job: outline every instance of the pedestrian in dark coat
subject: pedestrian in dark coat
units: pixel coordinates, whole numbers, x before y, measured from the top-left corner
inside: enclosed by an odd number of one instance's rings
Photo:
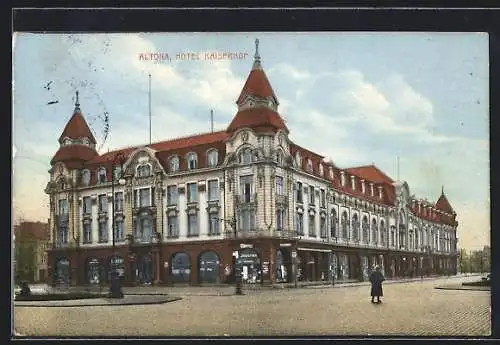
[[[380,303],[380,297],[383,296],[382,282],[386,279],[385,278],[381,272],[379,266],[376,266],[376,270],[372,272],[370,276],[371,288],[371,302],[374,303],[374,298],[377,297],[377,303]]]

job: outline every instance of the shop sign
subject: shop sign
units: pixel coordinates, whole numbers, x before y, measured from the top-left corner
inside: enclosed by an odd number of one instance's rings
[[[253,245],[251,244],[240,244],[240,248],[244,249],[245,248],[253,248]]]
[[[290,247],[293,245],[290,243],[282,243],[281,242],[280,247]]]

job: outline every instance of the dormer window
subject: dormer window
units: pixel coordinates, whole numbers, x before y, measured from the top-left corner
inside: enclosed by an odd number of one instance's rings
[[[334,173],[333,168],[330,167],[329,170],[329,176],[332,181],[334,178]]]
[[[218,151],[216,150],[210,150],[207,155],[208,165],[208,167],[216,167],[218,163]]]
[[[106,168],[99,168],[97,172],[98,179],[97,177],[97,179],[99,184],[103,183],[106,183],[107,181],[107,175]]]
[[[356,190],[356,184],[355,177],[353,176],[351,176],[351,188],[353,191]]]
[[[344,187],[346,182],[345,179],[345,173],[343,170],[341,173],[341,186]]]
[[[241,164],[250,164],[252,161],[252,151],[250,148],[246,148],[240,151],[239,160]]]
[[[382,186],[378,186],[379,199],[382,199],[383,197],[382,190]]]
[[[147,177],[151,176],[151,165],[149,164],[144,164],[137,166],[136,175],[136,177]]]
[[[179,157],[177,156],[173,156],[175,157],[170,158],[169,167],[170,172],[175,172],[179,170]]]
[[[365,181],[363,180],[361,180],[361,186],[362,192],[364,195],[366,191],[365,188],[366,190],[365,185]]]
[[[370,183],[370,193],[373,198],[374,195],[374,184],[372,183]]]
[[[188,169],[191,170],[196,169],[197,167],[197,157],[196,153],[189,153],[187,157],[188,163]]]
[[[114,181],[118,181],[122,176],[122,170],[121,166],[115,166],[114,169],[113,173],[113,177]]]
[[[324,171],[323,166],[320,162],[319,167],[319,172],[320,176],[323,176],[324,175]]]
[[[298,152],[296,152],[295,156],[295,160],[298,167],[301,167],[301,160],[300,153]]]
[[[88,169],[84,169],[81,174],[81,181],[84,186],[88,186],[90,182],[90,171]]]
[[[312,173],[313,173],[313,165],[311,160],[309,159],[307,159],[307,167],[306,165],[307,172]]]
[[[67,137],[63,139],[63,145],[68,145],[72,144],[72,140],[69,138]]]

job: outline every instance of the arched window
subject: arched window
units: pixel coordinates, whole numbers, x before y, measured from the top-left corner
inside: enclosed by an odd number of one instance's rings
[[[196,153],[190,152],[187,157],[188,163],[188,169],[191,170],[196,169],[197,167],[197,157]]]
[[[143,164],[136,167],[136,177],[147,177],[151,176],[151,165],[149,164]]]
[[[241,150],[239,156],[239,162],[242,164],[250,164],[252,161],[252,150],[249,148],[245,148]]]
[[[344,239],[348,239],[349,235],[348,230],[348,218],[347,213],[345,210],[342,214],[341,220],[342,236]]]
[[[352,217],[352,237],[354,241],[359,241],[359,225],[360,227],[359,220],[357,214],[354,214]]]
[[[336,210],[334,209],[331,210],[330,221],[330,235],[332,238],[336,238],[337,236],[337,217]]]
[[[313,173],[313,164],[311,160],[309,159],[307,159],[307,172],[312,173]]]
[[[385,225],[383,220],[381,220],[380,225],[380,230],[381,244],[384,245],[386,244],[386,232]]]
[[[218,164],[218,151],[214,149],[208,151],[207,155],[208,167],[216,167]]]
[[[189,256],[183,252],[178,252],[172,256],[171,263],[171,277],[172,281],[177,282],[190,282],[191,266]]]
[[[199,274],[199,283],[220,283],[220,273],[219,269],[220,263],[219,255],[213,251],[206,251],[200,255],[198,260]]]
[[[99,168],[97,172],[97,179],[98,183],[106,183],[107,181],[107,175],[106,168],[102,167],[103,168]]]
[[[366,245],[369,241],[369,224],[368,219],[365,215],[363,218],[362,224],[362,228],[363,236],[362,240]]]
[[[175,156],[170,158],[169,167],[170,172],[175,172],[179,170],[179,157],[177,156]]]
[[[82,184],[85,186],[88,186],[90,182],[90,171],[88,169],[84,169],[82,172],[81,177]]]
[[[375,218],[373,218],[372,221],[372,242],[376,244],[378,243],[378,231],[377,222]]]

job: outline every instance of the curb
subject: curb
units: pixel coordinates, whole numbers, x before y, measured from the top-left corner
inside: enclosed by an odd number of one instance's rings
[[[51,300],[47,303],[33,304],[18,304],[13,306],[18,307],[44,308],[51,308],[82,307],[100,307],[105,306],[109,307],[122,306],[147,305],[164,304],[177,301],[183,299],[180,297],[170,297],[165,299],[137,302],[138,301],[117,301],[118,303],[106,303],[102,302],[93,304],[88,303],[80,304],[50,304]],[[20,303],[33,303],[31,302],[17,302]]]

